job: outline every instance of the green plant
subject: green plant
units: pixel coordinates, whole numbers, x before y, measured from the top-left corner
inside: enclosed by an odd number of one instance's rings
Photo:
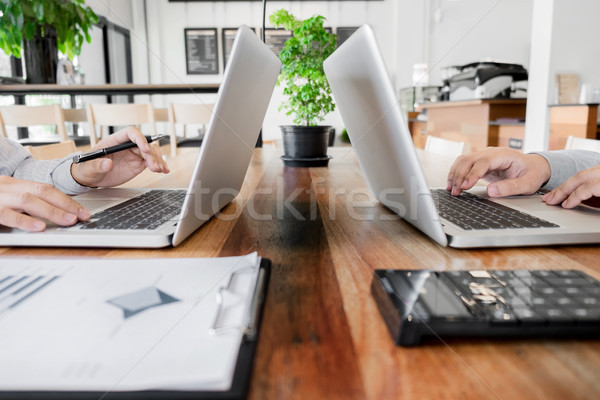
[[[79,54],[84,40],[89,43],[91,39],[89,33],[94,23],[98,22],[98,17],[90,8],[85,6],[84,0],[1,0],[0,5],[0,47],[7,55],[21,56],[21,44],[24,39],[31,40],[37,34],[43,37],[49,34],[56,34],[58,49],[70,59]]]
[[[293,37],[287,40],[279,55],[282,65],[281,73],[278,80],[278,84],[285,84],[284,93],[287,97],[280,106],[280,110],[285,109],[288,115],[294,114],[294,122],[298,125],[315,125],[329,113],[334,111],[335,107],[328,82],[323,69],[323,61],[335,50],[337,36],[326,31],[323,26],[324,16],[317,15],[305,20],[299,20],[284,9],[280,9],[272,14],[269,18],[270,22],[278,28],[283,28],[293,32]]]
[[[340,136],[341,141],[345,143],[350,143],[350,139],[346,128],[344,128],[341,133]]]

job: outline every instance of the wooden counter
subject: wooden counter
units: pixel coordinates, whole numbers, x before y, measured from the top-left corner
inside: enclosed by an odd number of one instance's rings
[[[427,133],[427,121],[422,120],[418,119],[419,112],[407,112],[407,120],[408,128],[411,133],[415,147],[422,149],[424,149],[426,141]]]
[[[441,102],[425,104],[421,107],[427,109],[428,118],[426,132],[431,135],[459,141],[465,141],[470,142],[472,150],[478,150],[490,146],[498,146],[497,130],[490,129],[490,122],[505,119],[524,120],[526,113],[526,99],[480,99],[478,100]]]
[[[559,105],[550,105],[550,127],[549,150],[555,150],[564,149],[567,139],[570,135],[582,138],[594,139],[598,139],[597,127],[598,121],[598,104],[563,104]]]
[[[497,138],[496,146],[503,147],[508,147],[520,150],[522,150],[525,133],[525,122],[521,122],[491,121],[489,124],[489,136],[493,138]]]

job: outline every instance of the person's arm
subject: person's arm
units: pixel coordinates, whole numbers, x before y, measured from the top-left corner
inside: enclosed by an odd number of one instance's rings
[[[72,154],[61,159],[51,160],[34,160],[30,154],[18,143],[3,137],[0,141],[0,175],[9,176],[24,180],[47,183],[54,186],[64,193],[71,195],[79,194],[96,187],[110,187],[119,185],[128,181],[147,168],[154,172],[168,173],[169,170],[157,146],[150,146],[140,131],[134,127],[130,127],[121,130],[100,141],[91,151],[112,146],[129,141],[136,143],[137,147],[94,160],[74,165],[72,163]]]
[[[600,153],[583,150],[561,150],[557,151],[538,152],[534,154],[540,155],[545,158],[550,166],[551,176],[543,188],[551,190],[557,187],[580,171],[582,171],[600,164]]]
[[[582,150],[566,150],[562,151],[539,153],[546,158],[551,166],[552,173],[552,177],[545,187],[553,190],[544,195],[543,199],[547,204],[554,205],[560,204],[565,208],[573,208],[581,203],[585,203],[589,200],[593,204],[597,204],[594,199],[600,197],[600,153]]]
[[[92,187],[116,186],[129,180],[147,168],[155,172],[169,173],[169,169],[164,161],[157,146],[150,146],[138,129],[131,127],[120,131],[99,142],[91,151],[129,141],[136,143],[137,147],[84,163],[72,164],[72,154],[62,159],[46,161],[36,160],[18,143],[0,137],[0,224],[30,231],[43,231],[46,226],[41,218],[63,226],[73,225],[78,220],[89,220],[90,213],[64,193],[75,194],[88,190]]]
[[[8,139],[0,138],[0,175],[5,176],[10,176],[22,180],[46,183],[55,187],[62,192],[70,195],[79,194],[91,189],[77,183],[71,174],[70,170],[72,154],[62,159],[50,160],[34,160],[30,153],[25,150],[19,143]]]
[[[461,191],[471,189],[479,179],[485,179],[491,182],[487,189],[489,197],[499,197],[522,194],[530,194],[541,188],[553,190],[543,196],[542,200],[551,205],[562,203],[564,208],[571,208],[593,197],[600,197],[600,153],[583,150],[566,150],[525,154],[518,151],[506,148],[489,148],[460,157],[454,162],[448,175],[447,189],[451,191],[453,195],[459,195]]]
[[[90,214],[85,208],[68,196],[49,184],[23,180],[8,176],[0,176],[0,224],[6,226],[33,232],[43,231],[47,226],[41,219],[47,220],[62,226],[74,225],[78,220],[86,220],[90,219]]]

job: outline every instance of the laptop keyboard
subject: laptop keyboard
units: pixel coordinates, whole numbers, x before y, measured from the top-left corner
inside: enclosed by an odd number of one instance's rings
[[[186,194],[186,190],[151,190],[129,200],[123,202],[93,215],[90,220],[79,224],[80,229],[123,229],[132,230],[154,229],[162,225],[168,221],[178,216],[182,209],[183,202]]]
[[[558,227],[558,225],[497,203],[464,191],[460,196],[452,196],[447,190],[441,189],[431,189],[432,196],[440,217],[465,230],[507,229],[510,228],[535,228]]]

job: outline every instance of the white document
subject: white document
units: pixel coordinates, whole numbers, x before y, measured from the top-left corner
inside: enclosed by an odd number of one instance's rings
[[[155,389],[182,390],[228,390],[231,384],[242,338],[242,328],[246,323],[256,283],[260,258],[255,253],[240,257],[179,259],[146,259],[0,258],[0,390],[50,390],[121,391]],[[219,327],[230,327],[215,334],[209,332],[215,321]],[[218,293],[222,296],[222,307],[218,307]]]

